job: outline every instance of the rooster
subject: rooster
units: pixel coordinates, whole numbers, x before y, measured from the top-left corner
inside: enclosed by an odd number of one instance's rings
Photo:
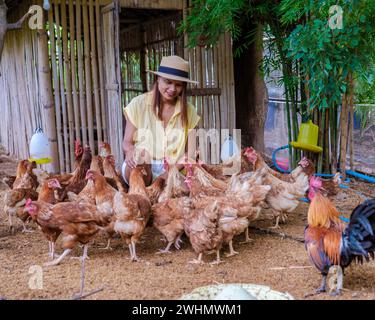
[[[368,261],[370,257],[374,258],[375,244],[375,238],[374,234],[375,226],[375,199],[366,201],[355,208],[351,214],[350,219],[348,224],[343,222],[340,218],[340,214],[329,199],[320,193],[319,189],[314,188],[314,193],[313,198],[308,211],[308,224],[304,231],[305,245],[309,258],[312,263],[321,273],[323,278],[321,286],[317,289],[317,293],[326,292],[326,279],[331,266],[338,266],[338,284],[336,289],[331,295],[340,295],[343,281],[342,270],[350,265],[353,260],[361,262],[365,259]]]

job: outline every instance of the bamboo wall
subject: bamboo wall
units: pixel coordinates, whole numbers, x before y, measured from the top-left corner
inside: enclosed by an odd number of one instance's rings
[[[29,142],[36,128],[40,126],[45,130],[45,122],[41,104],[40,89],[38,85],[38,58],[37,33],[29,28],[25,22],[22,29],[8,31],[5,38],[4,49],[0,66],[0,142],[10,154],[20,158],[29,158]],[[19,10],[16,15],[11,13],[8,19],[11,22],[17,21],[28,9],[32,2],[26,2],[19,6]]]
[[[95,154],[98,149],[98,144],[102,141],[108,141],[107,123],[104,99],[104,78],[102,65],[101,12],[101,8],[99,2],[91,0],[76,0],[74,7],[72,1],[61,0],[52,2],[51,8],[48,12],[49,35],[52,76],[56,113],[56,128],[58,135],[59,164],[62,172],[71,172],[74,161],[74,140],[80,140],[85,145],[89,145]]]

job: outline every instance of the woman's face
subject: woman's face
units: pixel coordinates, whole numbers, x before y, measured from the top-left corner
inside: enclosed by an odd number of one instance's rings
[[[168,102],[172,102],[176,100],[176,99],[181,93],[183,89],[183,82],[181,81],[171,80],[166,78],[160,77],[158,79],[158,87],[164,101]]]

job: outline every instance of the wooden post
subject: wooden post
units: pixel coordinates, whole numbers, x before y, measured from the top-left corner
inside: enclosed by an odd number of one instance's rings
[[[47,33],[45,30],[38,30],[38,73],[40,96],[42,106],[45,128],[45,133],[47,136],[51,145],[51,149],[52,163],[47,166],[47,170],[51,172],[55,173],[59,172],[58,161],[57,144],[55,120],[55,113],[52,90],[51,73],[49,65]]]

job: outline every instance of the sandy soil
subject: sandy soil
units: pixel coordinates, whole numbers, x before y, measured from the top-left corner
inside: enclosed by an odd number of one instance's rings
[[[200,286],[221,283],[252,283],[270,286],[274,290],[290,293],[296,299],[375,299],[375,263],[371,262],[361,265],[352,265],[345,271],[344,292],[340,297],[331,297],[326,294],[310,295],[322,280],[319,274],[310,264],[302,243],[297,239],[302,239],[308,205],[302,202],[295,213],[289,215],[289,221],[278,231],[296,239],[282,238],[275,234],[265,234],[258,229],[266,229],[274,223],[270,220],[257,222],[250,236],[255,240],[248,244],[239,244],[243,239],[243,234],[234,240],[235,249],[239,251],[239,255],[228,258],[223,257],[224,262],[217,266],[207,264],[198,266],[187,263],[196,256],[186,238],[181,250],[165,255],[155,254],[157,250],[166,245],[161,240],[161,234],[151,227],[147,230],[137,248],[141,261],[134,264],[128,260],[129,254],[127,249],[119,238],[112,240],[113,251],[100,250],[105,246],[105,239],[97,238],[89,250],[90,260],[86,260],[86,291],[104,287],[102,291],[86,299],[176,299]],[[22,233],[20,222],[14,235],[9,234],[7,219],[2,209],[5,186],[0,183],[0,296],[9,299],[69,299],[79,290],[80,280],[80,262],[76,259],[66,259],[61,265],[54,267],[43,267],[43,263],[47,261],[48,244],[42,233],[36,229],[31,233]],[[342,190],[335,202],[344,214],[349,214],[354,207],[363,200],[363,195],[358,194],[358,190],[369,196],[375,197],[373,185],[353,180],[350,185],[354,188]],[[0,180],[6,175],[15,173],[16,161],[0,153]],[[42,270],[43,289],[29,289],[35,274],[33,270]],[[72,255],[81,255],[83,248],[76,248]],[[204,256],[205,261],[212,261],[214,256]],[[62,252],[58,242],[57,251]]]

